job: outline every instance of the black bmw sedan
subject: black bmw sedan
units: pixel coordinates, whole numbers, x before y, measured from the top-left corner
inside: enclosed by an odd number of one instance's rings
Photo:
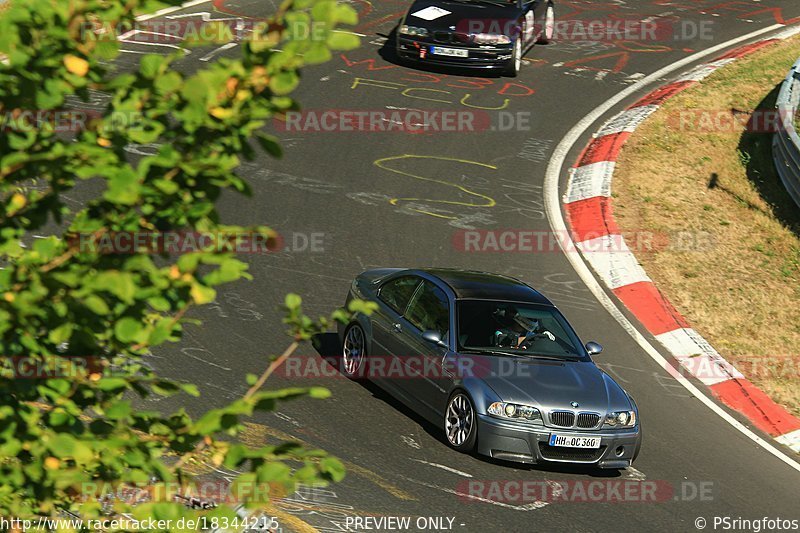
[[[516,77],[520,69],[523,55],[535,43],[548,43],[552,37],[555,25],[553,0],[416,0],[401,21],[397,31],[397,53],[399,58],[439,65],[485,69],[501,69],[505,75]]]
[[[441,428],[442,436],[451,447],[464,452],[474,451],[499,459],[528,463],[566,462],[591,464],[601,468],[618,469],[629,467],[640,451],[642,435],[637,405],[625,390],[591,360],[603,348],[595,342],[583,344],[565,317],[545,296],[519,280],[489,273],[442,269],[377,269],[364,272],[353,280],[347,302],[355,298],[377,303],[378,310],[368,316],[360,315],[339,330],[342,348],[341,369],[349,377],[370,379],[415,411]]]

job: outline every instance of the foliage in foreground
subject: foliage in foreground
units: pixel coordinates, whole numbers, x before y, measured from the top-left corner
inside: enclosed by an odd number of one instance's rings
[[[284,487],[338,480],[345,474],[341,463],[320,450],[307,450],[294,443],[252,448],[235,442],[243,420],[257,411],[273,410],[277,402],[299,397],[326,398],[328,391],[319,387],[266,391],[259,388],[280,360],[273,362],[260,378],[249,376],[250,390],[243,398],[193,419],[183,410],[169,414],[135,409],[136,400],[151,395],[198,394],[195,386],[163,379],[141,363],[141,357],[159,344],[180,340],[188,309],[213,302],[218,286],[248,277],[246,264],[220,243],[179,256],[140,247],[132,253],[110,253],[102,244],[120,235],[160,235],[170,232],[222,232],[276,237],[270,229],[223,226],[214,204],[225,190],[249,195],[249,184],[234,172],[242,158],[254,158],[253,138],[269,154],[280,156],[278,140],[259,131],[268,119],[297,106],[288,94],[298,85],[300,67],[329,59],[331,49],[350,49],[359,43],[354,36],[335,27],[356,22],[354,9],[331,0],[286,0],[269,23],[259,24],[241,46],[241,59],[223,59],[187,77],[171,67],[178,56],[143,55],[136,71],[117,72],[112,61],[120,54],[116,33],[133,25],[135,14],[178,3],[147,0],[15,0],[0,18],[0,109],[5,127],[0,143],[0,356],[0,517],[60,516],[66,510],[88,519],[103,514],[97,493],[122,485],[154,484],[160,501],[133,507],[117,499],[115,513],[130,512],[136,517],[175,518],[195,513],[171,497],[189,479],[184,467],[194,458],[243,472],[236,480],[242,495],[253,506],[263,503],[263,493],[252,486]],[[105,110],[70,135],[59,132],[48,112],[62,111],[70,100],[87,101],[98,94],[107,95]],[[314,321],[302,314],[299,296],[286,296],[287,324],[292,341],[287,353],[330,324],[328,319]],[[78,209],[71,209],[64,196],[77,187],[100,192]],[[125,148],[138,145],[159,146],[156,153],[132,160]],[[222,505],[210,513],[233,516],[230,508]],[[341,309],[330,318],[344,320],[348,313]],[[210,32],[225,41],[225,28]],[[361,303],[349,310],[369,312]],[[315,32],[294,30],[314,26]]]

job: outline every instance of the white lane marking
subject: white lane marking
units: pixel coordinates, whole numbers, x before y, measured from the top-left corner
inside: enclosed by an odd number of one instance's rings
[[[417,462],[438,468],[459,475],[463,477],[471,478],[474,477],[470,474],[447,466],[440,464],[426,461],[418,459],[411,458],[411,460]]]
[[[706,50],[694,54],[662,68],[623,90],[595,109],[572,128],[557,146],[547,168],[544,185],[545,206],[551,228],[557,234],[566,234],[567,238],[558,240],[573,268],[587,287],[609,313],[652,359],[673,376],[683,387],[731,426],[756,443],[766,451],[800,473],[800,464],[751,430],[728,413],[677,371],[668,362],[658,351],[636,328],[619,309],[616,304],[605,292],[579,254],[566,251],[574,248],[562,215],[558,190],[564,164],[571,149],[590,127],[618,104],[642,89],[691,64],[741,42],[749,40],[761,35],[785,27],[781,24],[776,24],[722,43]]]
[[[708,341],[692,328],[680,328],[654,336],[667,350],[695,377],[708,386],[716,384],[732,379],[742,379],[746,377],[719,354]]]
[[[150,14],[141,15],[135,19],[139,21],[145,21],[172,13],[178,11],[206,3],[210,2],[212,0],[191,0],[180,5],[165,8]]]
[[[239,42],[235,41],[232,41],[221,46],[213,50],[204,56],[198,59],[205,62],[210,60],[217,54],[227,50],[235,47],[239,45]]]
[[[627,245],[623,236],[618,234],[614,234],[587,240],[577,243],[577,247],[582,253],[585,259],[610,289],[615,289],[635,283],[651,281]]]
[[[620,113],[605,124],[596,135],[597,138],[607,135],[625,132],[632,132],[653,113],[658,109],[658,105],[644,105],[625,110]]]
[[[367,35],[365,34],[355,32],[347,30],[333,30],[333,33],[341,33],[354,35],[360,37],[367,37]]]
[[[537,500],[533,502],[522,505],[513,505],[461,492],[456,490],[417,480],[400,475],[403,479],[423,486],[473,500],[494,505],[501,507],[519,511],[531,511],[546,507],[550,503]]]
[[[415,449],[421,449],[421,445],[411,436],[402,435],[401,438],[406,445]]]
[[[777,441],[787,446],[796,452],[800,453],[800,430],[795,430],[795,431],[788,433],[776,438]]]
[[[571,177],[564,199],[565,203],[570,203],[599,196],[607,197],[611,197],[611,179],[614,172],[616,163],[612,161],[601,161],[570,169]]]

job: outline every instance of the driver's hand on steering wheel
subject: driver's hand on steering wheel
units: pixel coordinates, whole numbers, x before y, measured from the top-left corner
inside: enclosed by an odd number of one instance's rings
[[[546,337],[551,341],[555,342],[556,340],[556,338],[554,334],[547,330],[544,330],[543,332],[538,335],[540,335]]]

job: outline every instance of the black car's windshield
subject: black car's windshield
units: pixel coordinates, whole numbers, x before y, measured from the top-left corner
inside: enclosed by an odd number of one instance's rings
[[[457,304],[458,336],[459,349],[466,351],[492,352],[525,355],[533,355],[571,359],[578,358],[583,359],[588,357],[579,340],[565,318],[554,307],[541,305],[500,301],[480,300],[459,300]]]

